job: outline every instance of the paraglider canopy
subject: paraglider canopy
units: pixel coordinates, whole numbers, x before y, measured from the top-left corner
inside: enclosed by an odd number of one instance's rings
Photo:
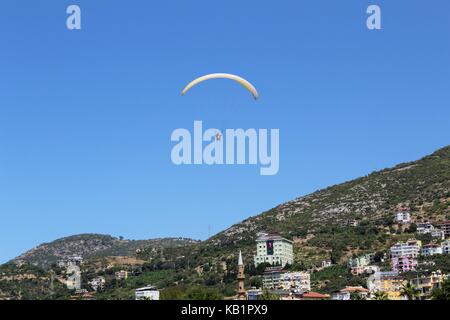
[[[182,92],[183,97],[191,88],[200,83],[211,79],[215,79],[220,78],[233,80],[245,87],[247,90],[251,92],[255,100],[259,98],[259,95],[255,87],[248,81],[243,78],[236,75],[224,73],[212,73],[214,74],[210,74],[203,76],[202,76],[194,80],[187,85]]]

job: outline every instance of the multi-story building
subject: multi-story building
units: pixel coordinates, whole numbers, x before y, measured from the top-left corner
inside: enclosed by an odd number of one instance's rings
[[[431,244],[424,245],[422,248],[421,254],[425,256],[429,256],[443,253],[443,251],[441,246],[435,243],[429,243]]]
[[[398,223],[404,224],[405,223],[409,223],[411,220],[410,212],[405,210],[404,210],[397,212],[395,215],[395,221]]]
[[[255,266],[264,263],[268,263],[274,266],[281,266],[283,267],[287,264],[293,264],[293,243],[289,240],[282,237],[276,233],[258,233],[256,243],[257,249],[257,253],[254,259]]]
[[[281,279],[282,274],[285,272],[281,267],[273,267],[271,268],[266,268],[263,274],[262,280],[263,284],[263,288],[268,289],[276,289],[280,287]]]
[[[61,259],[57,261],[57,265],[62,268],[67,268],[71,266],[80,266],[83,261],[83,258],[80,256],[71,256],[63,259]]]
[[[94,278],[90,281],[87,283],[91,286],[94,291],[96,291],[99,289],[103,289],[105,285],[106,282],[104,277],[103,276],[99,276],[99,277]]]
[[[423,276],[414,278],[409,282],[413,285],[420,291],[420,298],[425,299],[430,297],[433,290],[437,288],[440,288],[442,283],[450,277],[449,275],[443,275],[441,271],[440,270],[431,273],[429,276]]]
[[[417,266],[417,258],[421,251],[421,241],[412,239],[410,239],[405,243],[399,242],[390,248],[390,253],[392,266],[393,270],[401,272],[415,270]]]
[[[124,280],[128,278],[128,271],[124,270],[120,270],[120,271],[115,272],[115,276],[116,280]]]
[[[348,266],[349,268],[360,267],[364,267],[369,265],[374,262],[374,260],[375,254],[367,254],[357,257],[348,259]]]
[[[370,292],[369,290],[360,286],[354,287],[352,287],[348,286],[350,287],[345,287],[344,289],[332,293],[332,300],[351,300],[353,295],[357,295],[358,297],[362,299],[366,299],[368,296]]]
[[[427,223],[417,223],[417,228],[416,232],[419,234],[426,234],[431,233],[432,230],[434,230],[434,226],[429,222],[425,222]]]
[[[263,287],[267,289],[277,289],[281,290],[297,292],[297,293],[302,292],[311,291],[310,278],[310,274],[307,272],[288,272],[279,267],[274,267],[272,268],[266,268],[266,269],[263,275]]]
[[[159,300],[160,296],[160,292],[154,287],[150,285],[148,285],[148,286],[136,289],[135,290],[135,300]]]
[[[65,282],[68,289],[71,290],[80,290],[81,288],[81,273],[80,271],[76,271],[71,274],[68,277]]]
[[[320,271],[321,270],[325,268],[329,268],[328,267],[332,266],[332,261],[330,260],[325,260],[321,261]]]
[[[439,229],[436,229],[436,228],[431,231],[431,235],[433,238],[437,238],[443,240],[445,239],[445,234],[443,230]]]
[[[395,257],[391,258],[392,269],[395,271],[403,272],[414,271],[416,270],[418,263],[418,261],[416,257],[408,256],[399,256]]]
[[[372,296],[377,292],[383,292],[387,295],[390,300],[402,300],[401,291],[402,286],[407,282],[399,276],[397,271],[389,271],[387,272],[377,272],[369,277],[367,281],[367,286]]]
[[[254,288],[251,288],[246,291],[247,296],[247,300],[260,300],[261,297],[263,293],[261,289],[252,287]]]
[[[281,289],[286,290],[291,290],[295,292],[306,292],[311,290],[310,274],[307,272],[287,272],[283,274],[282,274],[280,279],[281,283]]]
[[[449,254],[450,252],[450,240],[446,240],[441,243],[441,247],[442,247],[443,254]]]
[[[450,220],[446,220],[448,221],[440,222],[436,223],[435,226],[444,232],[444,236],[445,238],[450,237]]]
[[[367,274],[372,274],[376,272],[380,271],[380,267],[375,265],[369,265],[367,266],[359,267],[355,267],[351,268],[351,273],[356,276],[356,275]]]

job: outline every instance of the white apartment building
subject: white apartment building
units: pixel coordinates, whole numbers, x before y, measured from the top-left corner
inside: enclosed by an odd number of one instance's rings
[[[67,268],[73,266],[80,266],[83,261],[83,258],[80,256],[70,256],[65,258],[57,261],[57,265],[62,268]]]
[[[441,245],[443,253],[444,254],[449,254],[450,252],[450,240],[447,240],[443,242],[442,241]]]
[[[282,289],[287,290],[294,290],[294,292],[307,292],[311,291],[310,273],[306,272],[287,272],[281,275],[281,285]]]
[[[104,277],[103,276],[99,276],[99,277],[94,278],[90,281],[87,283],[94,289],[92,290],[96,291],[99,289],[103,289],[105,285],[106,281]]]
[[[418,240],[411,239],[404,243],[403,242],[399,242],[394,245],[390,248],[390,252],[391,258],[396,257],[401,257],[405,256],[412,257],[417,257],[420,253],[422,245],[421,241],[419,240]]]
[[[278,265],[283,267],[287,264],[293,264],[293,242],[280,236],[279,234],[275,233],[258,233],[256,241],[257,253],[254,259],[255,266],[264,263],[268,263],[272,265]]]
[[[364,267],[369,265],[374,262],[374,260],[375,254],[367,254],[354,258],[350,258],[348,262],[348,267],[351,268]]]
[[[79,271],[77,271],[70,275],[69,275],[65,282],[68,289],[71,290],[80,290],[81,288],[81,272]]]
[[[420,234],[424,234],[431,233],[433,229],[434,231],[434,227],[431,223],[428,222],[424,223],[418,223],[417,226],[417,233]]]
[[[136,289],[135,290],[135,300],[159,300],[160,298],[160,293],[155,287],[148,285],[148,286]]]
[[[442,247],[440,245],[433,243],[425,245],[424,245],[422,249],[422,255],[427,256],[429,256],[443,253]]]
[[[292,291],[301,293],[302,292],[307,292],[311,290],[310,273],[306,272],[288,272],[279,267],[275,267],[273,268],[267,268],[263,275],[263,287],[269,289],[274,289]]]
[[[410,212],[408,211],[400,211],[396,213],[395,218],[396,222],[399,223],[409,223],[411,220]]]
[[[445,234],[443,230],[439,229],[436,229],[436,228],[431,231],[431,236],[434,238],[438,238],[442,240],[446,239],[445,238]]]

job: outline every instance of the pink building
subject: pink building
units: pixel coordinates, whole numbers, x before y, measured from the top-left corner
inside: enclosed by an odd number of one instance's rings
[[[403,272],[412,271],[416,270],[416,269],[418,262],[416,257],[408,256],[397,256],[391,258],[392,266],[393,271]]]
[[[394,245],[390,248],[390,252],[392,267],[394,271],[402,272],[415,270],[417,266],[417,257],[419,256],[421,249],[421,242],[414,239],[410,239],[405,243],[399,242]]]

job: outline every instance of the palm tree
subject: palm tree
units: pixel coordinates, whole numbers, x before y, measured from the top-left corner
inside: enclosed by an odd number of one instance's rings
[[[382,291],[378,291],[374,293],[374,300],[389,300],[387,293]]]
[[[408,300],[416,300],[420,295],[420,290],[419,290],[413,285],[408,281],[405,285],[404,283],[403,285],[400,292],[401,292],[401,295],[407,297]]]
[[[434,289],[432,292],[432,299],[435,300],[450,300],[450,279],[442,283],[441,288]]]

